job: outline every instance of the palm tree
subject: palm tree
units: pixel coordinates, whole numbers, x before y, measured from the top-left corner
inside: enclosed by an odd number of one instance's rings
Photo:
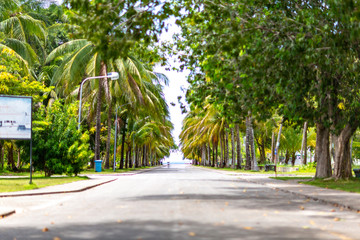
[[[282,137],[283,137],[281,146],[279,147],[286,151],[285,161],[286,165],[289,161],[290,155],[292,159],[292,165],[294,166],[296,158],[296,157],[295,153],[301,149],[301,142],[302,138],[301,133],[291,126],[287,126],[282,132]]]
[[[17,58],[21,60],[23,66],[27,71],[32,73],[31,77],[36,77],[32,67],[39,61],[38,56],[40,55],[45,56],[44,47],[46,40],[46,33],[45,26],[43,22],[32,17],[22,9],[22,7],[18,1],[14,0],[5,0],[0,2],[0,30],[4,35],[4,40],[0,42],[0,49],[6,49],[14,51]]]
[[[183,128],[180,137],[182,149],[185,158],[189,158],[198,159],[204,158],[205,154],[204,153],[206,144],[212,144],[214,149],[216,149],[216,155],[213,154],[213,161],[212,165],[215,165],[215,160],[217,163],[217,147],[220,140],[221,159],[220,166],[224,166],[224,156],[226,145],[224,140],[225,136],[225,130],[226,122],[225,117],[221,115],[214,105],[210,104],[206,104],[204,108],[201,109],[197,108],[192,111],[188,113],[183,122]],[[204,161],[206,159],[201,159]],[[200,152],[200,155],[197,153]]]
[[[142,63],[132,56],[128,56],[124,58],[120,57],[107,61],[107,65],[100,54],[94,51],[94,47],[92,43],[83,39],[78,39],[66,43],[53,50],[47,58],[46,62],[59,61],[60,63],[53,75],[52,80],[52,84],[56,86],[57,92],[60,97],[64,97],[70,102],[78,92],[78,87],[81,81],[84,76],[91,76],[106,75],[107,70],[119,72],[120,76],[118,80],[114,82],[94,81],[90,81],[90,85],[84,86],[85,95],[84,99],[96,104],[96,129],[95,148],[96,158],[100,158],[100,130],[102,99],[102,93],[104,86],[107,101],[108,113],[107,155],[106,159],[107,165],[109,162],[109,157],[111,129],[111,115],[113,111],[112,105],[119,106],[127,103],[133,106],[133,110],[138,108],[134,106],[144,105],[155,114],[160,113],[159,109],[165,109],[164,104],[159,100],[162,94],[159,90],[159,84],[154,84],[160,80],[165,78],[146,69]]]

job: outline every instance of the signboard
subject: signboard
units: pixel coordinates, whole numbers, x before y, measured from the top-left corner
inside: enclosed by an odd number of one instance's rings
[[[31,139],[32,135],[32,101],[32,97],[12,96],[0,96],[0,139],[10,139],[27,140]]]

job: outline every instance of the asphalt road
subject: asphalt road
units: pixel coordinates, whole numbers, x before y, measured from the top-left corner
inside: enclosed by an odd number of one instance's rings
[[[0,220],[0,240],[43,239],[145,239],[262,239],[360,239],[360,214],[345,210],[256,184],[249,183],[236,177],[188,166],[172,166],[152,170],[141,174],[129,176],[120,176],[118,180],[81,193],[64,194],[13,198],[10,200],[19,207],[16,214]]]

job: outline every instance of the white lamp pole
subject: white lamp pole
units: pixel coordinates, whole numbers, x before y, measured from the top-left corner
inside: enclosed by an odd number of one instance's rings
[[[111,72],[106,75],[108,76],[98,76],[85,78],[81,83],[80,88],[80,94],[79,98],[80,100],[79,105],[78,122],[78,131],[80,128],[81,116],[82,98],[82,88],[84,83],[88,80],[92,79],[107,78],[107,79],[110,78],[112,80],[117,80],[119,78],[119,74],[116,72]]]

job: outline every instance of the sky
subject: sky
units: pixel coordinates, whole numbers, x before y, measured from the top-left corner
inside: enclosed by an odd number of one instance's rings
[[[179,72],[172,70],[169,71],[165,70],[166,67],[157,66],[154,71],[165,74],[169,79],[169,86],[164,87],[164,93],[166,101],[169,106],[171,120],[174,125],[174,129],[172,133],[173,136],[177,145],[179,145],[179,135],[181,131],[182,124],[185,114],[182,114],[178,101],[178,96],[182,96],[182,100],[186,99],[185,98],[185,93],[180,89],[187,89],[189,85],[186,79],[189,74],[189,72],[186,68],[183,72]],[[169,27],[169,31],[163,33],[160,37],[160,41],[171,41],[174,34],[180,32],[180,28],[174,23],[176,21],[173,19],[168,20]],[[183,156],[180,150],[176,152],[172,152],[169,158],[165,159],[165,161],[174,162],[178,162],[183,160]],[[174,65],[174,59],[170,58],[167,63],[171,64],[171,67],[167,66],[171,70]],[[170,105],[170,103],[175,103],[175,106]]]

